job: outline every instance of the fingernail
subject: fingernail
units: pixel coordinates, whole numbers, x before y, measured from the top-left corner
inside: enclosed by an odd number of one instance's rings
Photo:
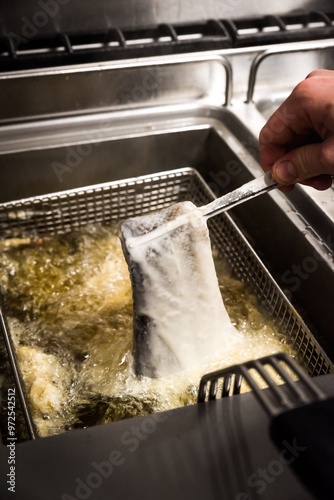
[[[275,172],[277,178],[284,183],[290,183],[295,182],[298,176],[296,169],[292,162],[288,161],[284,161],[276,165]]]

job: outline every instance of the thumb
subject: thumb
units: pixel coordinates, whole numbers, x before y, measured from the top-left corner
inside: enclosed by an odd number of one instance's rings
[[[298,182],[302,182],[312,178],[324,174],[334,175],[334,142],[327,140],[321,143],[312,144],[303,146],[288,153],[274,164],[272,171],[273,176],[278,183],[285,185],[289,185]]]

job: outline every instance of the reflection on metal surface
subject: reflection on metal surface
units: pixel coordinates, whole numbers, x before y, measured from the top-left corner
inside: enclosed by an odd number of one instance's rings
[[[303,42],[302,44],[291,44],[284,46],[278,46],[270,48],[258,54],[253,61],[250,71],[247,98],[246,102],[249,103],[253,101],[253,97],[255,88],[256,78],[259,67],[262,61],[268,57],[275,55],[292,53],[299,52],[306,52],[318,50],[322,50],[334,47],[334,40],[326,40],[322,41]]]
[[[278,14],[304,8],[309,9],[329,10],[333,8],[332,0],[266,0],[207,0],[203,2],[196,0],[174,0],[167,2],[160,0],[96,0],[93,7],[91,2],[87,0],[72,0],[68,2],[62,2],[55,11],[53,16],[48,18],[48,22],[37,28],[40,33],[58,32],[66,30],[70,32],[86,30],[90,31],[120,26],[138,27],[162,23],[187,22],[209,19],[236,18],[262,16],[270,14]],[[2,10],[2,22],[0,26],[0,31],[14,32],[22,36],[28,24],[33,22],[37,12],[45,13],[38,0],[16,0],[14,10],[10,3],[4,3]]]
[[[115,63],[104,63],[74,66],[59,68],[8,73],[0,75],[0,99],[1,107],[0,120],[7,122],[17,120],[97,112],[120,108],[131,108],[145,105],[170,104],[177,104],[191,100],[206,99],[221,105],[230,103],[232,95],[232,66],[224,56],[215,54],[205,55],[195,54],[182,56],[154,58],[138,61],[123,61]]]

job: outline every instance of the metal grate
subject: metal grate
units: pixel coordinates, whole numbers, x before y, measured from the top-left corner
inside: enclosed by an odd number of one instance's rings
[[[271,15],[255,19],[242,19],[234,21],[224,19],[223,23],[232,38],[234,47],[244,47],[256,45],[302,41],[308,41],[318,39],[332,38],[334,34],[333,14],[316,11],[303,11],[280,16],[276,15]]]
[[[114,182],[30,198],[0,205],[0,234],[5,237],[54,235],[75,230],[88,224],[112,222],[162,209],[179,201],[189,200],[199,206],[206,204],[213,199],[209,189],[196,171],[187,168],[151,176],[144,176],[120,182]],[[303,365],[307,368],[311,375],[327,374],[333,366],[297,313],[278,286],[230,217],[224,213],[214,218],[210,219],[208,224],[213,243],[228,262],[237,278],[248,284],[259,299],[263,307],[275,321],[281,331],[291,339]]]
[[[302,365],[306,368],[310,375],[318,375],[327,373],[333,370],[333,365],[318,344],[298,313],[293,307],[238,229],[230,218],[224,218],[223,214],[209,221],[209,227],[215,244],[222,254],[227,259],[237,278],[244,282],[249,284],[253,292],[258,298],[264,308],[274,320],[280,331],[288,336],[292,342]]]
[[[224,19],[213,19],[202,22],[177,24],[165,24],[136,28],[113,28],[103,31],[84,33],[59,33],[27,39],[12,32],[0,38],[0,71],[10,71],[73,64],[78,64],[109,60],[155,56],[200,51],[218,50],[238,47],[261,46],[261,45],[332,38],[334,34],[334,14],[316,11],[302,11],[291,14],[276,16],[271,15],[259,18],[234,20]]]
[[[111,222],[161,209],[180,200],[185,194],[192,195],[191,185],[193,181],[192,177],[186,176],[181,169],[173,174],[168,173],[157,176],[140,177],[123,182],[114,182],[83,188],[79,188],[49,195],[43,195],[0,205],[0,234],[8,238],[20,236],[54,235],[74,230],[89,224]]]
[[[198,173],[190,167],[155,175],[139,177],[123,181],[119,181],[30,198],[0,205],[0,233],[2,238],[31,237],[59,234],[75,230],[88,224],[101,223],[107,224],[127,218],[162,209],[174,203],[187,200],[191,201],[199,207],[213,200],[213,195]],[[333,371],[333,365],[308,328],[268,272],[238,228],[228,214],[224,213],[208,221],[212,243],[228,262],[236,277],[248,284],[259,299],[263,307],[275,321],[280,332],[287,335],[292,341],[298,354],[300,363],[307,369],[310,375],[321,375]],[[11,341],[11,335],[4,313],[2,325],[5,341],[11,360],[17,371],[16,382],[22,395],[22,405],[25,410],[27,405]],[[28,424],[31,420],[28,410],[26,417]],[[29,432],[34,436],[34,427]]]
[[[104,31],[85,33],[64,33],[25,39],[12,33],[0,39],[0,71],[6,71],[71,64],[78,64],[108,60],[154,56],[197,51],[221,49],[232,47],[232,41],[225,26],[219,20],[209,20],[192,24],[162,24],[134,29],[126,28],[114,28]]]

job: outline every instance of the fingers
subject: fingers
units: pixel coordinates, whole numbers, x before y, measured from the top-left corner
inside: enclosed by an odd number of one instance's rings
[[[333,182],[333,180],[332,176],[328,175],[319,175],[321,176],[314,177],[303,182],[301,183],[310,186],[318,190],[325,190],[331,187]]]
[[[291,148],[296,147],[296,143],[303,137],[307,138],[315,130],[306,108],[310,107],[310,100],[305,98],[305,91],[302,92],[296,88],[293,92],[269,119],[261,131],[259,139],[260,147],[261,165],[265,171],[270,170],[275,162],[286,154]]]
[[[307,78],[296,87],[291,94],[272,116],[262,130],[259,137],[261,164],[264,171],[272,170],[273,176],[282,186],[291,186],[297,182],[305,183],[318,189],[327,189],[332,183],[332,178],[334,174],[334,71],[324,70],[316,70],[309,74]]]
[[[313,178],[317,178],[308,183],[318,189],[325,189],[331,185],[330,181],[334,163],[334,138],[321,143],[305,145],[286,154],[274,163],[272,170],[273,176],[277,182],[283,185],[290,185],[299,182],[304,182]]]

